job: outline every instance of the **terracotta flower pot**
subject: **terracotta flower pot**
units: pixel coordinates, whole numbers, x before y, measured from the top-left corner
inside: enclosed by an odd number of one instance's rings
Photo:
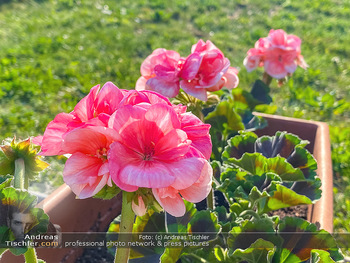
[[[258,131],[257,135],[273,135],[278,131],[286,131],[298,135],[299,137],[311,141],[307,148],[314,156],[318,163],[318,168],[317,173],[322,182],[322,198],[315,204],[309,206],[308,213],[308,220],[314,223],[318,222],[322,228],[329,232],[333,232],[333,183],[332,168],[329,132],[327,124],[320,122],[310,121],[258,113],[254,114],[265,117],[268,122],[267,128]],[[38,206],[44,209],[49,216],[52,223],[60,225],[62,232],[93,232],[104,231],[110,222],[120,213],[121,207],[121,198],[118,196],[108,201],[90,198],[83,200],[76,199],[75,196],[66,185],[63,185],[41,202]],[[72,263],[82,254],[82,248],[37,248],[38,257],[45,260],[49,263],[67,262]],[[10,253],[6,253],[0,262],[3,263],[17,263],[22,261],[18,257],[14,257]]]

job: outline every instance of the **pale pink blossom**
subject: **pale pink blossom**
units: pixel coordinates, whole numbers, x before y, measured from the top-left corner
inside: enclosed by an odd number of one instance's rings
[[[154,50],[152,54],[147,57],[141,66],[141,76],[136,84],[136,90],[142,90],[146,89],[155,91],[165,96],[170,97],[174,97],[178,94],[179,90],[179,79],[178,75],[180,70],[181,58],[179,54],[175,51],[159,48]]]
[[[132,209],[136,215],[137,216],[142,216],[146,214],[147,208],[145,205],[145,204],[141,196],[138,196],[137,198],[138,204],[135,203],[133,199],[132,204]]]
[[[265,52],[270,45],[270,44],[267,38],[260,38],[255,44],[254,48],[248,50],[247,55],[247,56],[244,60],[243,64],[244,64],[248,72],[250,72],[258,67],[262,67],[263,65],[263,61]]]
[[[207,101],[207,91],[213,91],[221,89],[225,86],[230,89],[235,88],[238,84],[237,70],[229,67],[230,63],[228,59],[224,57],[223,53],[210,41],[205,42],[200,39],[197,44],[193,45],[191,54],[186,58],[181,58],[177,52],[163,49],[157,49],[141,64],[141,75],[136,84],[136,90],[152,90],[158,92],[167,97],[175,97],[181,88],[187,93],[204,101]]]
[[[204,42],[203,40],[199,40],[197,44],[192,47],[192,53],[187,59],[192,57],[190,56],[196,56],[201,59],[196,59],[197,66],[193,68],[198,68],[196,75],[191,79],[184,77],[182,73],[179,75],[183,78],[180,82],[180,87],[187,93],[206,102],[207,98],[207,92],[211,89],[216,90],[221,88],[225,85],[225,80],[219,84],[218,83],[223,79],[224,75],[228,70],[230,66],[230,62],[218,48],[210,41]],[[234,85],[227,88],[232,88],[238,85]],[[238,78],[239,77],[235,76],[237,79],[236,83],[238,84]],[[231,73],[236,75],[232,70]]]
[[[72,154],[66,162],[63,174],[63,178],[65,182],[79,198],[83,199],[86,198],[91,197],[98,193],[105,185],[112,186],[112,183],[108,167],[107,153],[108,153],[110,144],[116,139],[117,135],[114,130],[103,127],[90,126],[85,128],[78,128],[66,134],[62,147],[63,151]]]
[[[249,50],[245,59],[244,64],[248,72],[252,71],[257,67],[264,67],[266,73],[275,78],[280,79],[285,77],[289,74],[292,74],[296,69],[298,65],[305,69],[307,66],[301,54],[301,39],[294,35],[289,35],[281,29],[275,30],[271,29],[269,33],[268,37],[259,39],[256,43],[254,48]]]

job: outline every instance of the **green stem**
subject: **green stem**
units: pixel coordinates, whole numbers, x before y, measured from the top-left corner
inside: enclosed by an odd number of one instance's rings
[[[212,210],[214,209],[214,192],[212,188],[211,190],[207,197],[207,207]]]
[[[25,252],[24,257],[25,257],[25,261],[29,263],[36,263],[38,262],[36,252],[34,248],[28,248],[27,252]]]
[[[262,80],[268,87],[271,83],[272,79],[272,77],[270,75],[265,72],[264,72]]]
[[[120,233],[130,233],[130,235],[124,237],[123,240],[127,245],[130,240],[131,242],[131,235],[133,227],[134,219],[135,215],[132,209],[132,205],[130,200],[130,202],[127,201],[127,197],[128,193],[129,192],[123,191],[122,200],[122,206],[120,228]],[[116,252],[114,263],[124,263],[128,262],[130,249],[129,247],[127,248],[118,248]],[[124,236],[120,236],[119,241],[122,237]]]
[[[25,189],[25,164],[23,159],[21,158],[15,160],[15,164],[14,181],[14,187],[20,189]]]
[[[249,215],[257,219],[260,219],[260,217],[255,211],[251,210],[248,210],[244,211],[238,216],[243,217],[244,217],[248,215]]]
[[[24,189],[28,190],[29,184],[29,178],[25,178],[25,164],[24,159],[20,158],[15,160],[14,184],[14,187],[20,189]],[[26,262],[31,263],[36,263],[38,262],[36,254],[35,248],[28,248],[24,255],[25,259]]]
[[[190,253],[187,255],[190,256],[194,258],[200,262],[203,263],[208,263],[210,262],[194,254]]]

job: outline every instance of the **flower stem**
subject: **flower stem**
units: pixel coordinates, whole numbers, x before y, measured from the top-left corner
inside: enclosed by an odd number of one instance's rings
[[[20,189],[28,189],[29,185],[29,179],[25,177],[25,164],[23,159],[21,158],[20,158],[15,160],[15,164],[14,181],[14,187]],[[27,262],[34,263],[38,263],[35,248],[28,248],[24,255],[26,263]]]
[[[272,79],[272,77],[270,75],[265,72],[264,72],[262,80],[268,87],[271,83]]]
[[[25,189],[25,164],[23,159],[21,158],[15,160],[15,164],[14,181],[14,187],[20,189]]]
[[[25,261],[29,263],[36,263],[38,262],[36,252],[34,248],[28,248],[27,252],[25,252],[24,257],[25,257]]]
[[[212,188],[207,197],[207,207],[212,210],[214,209],[214,192]]]
[[[253,217],[257,219],[260,219],[260,217],[255,211],[251,210],[246,210],[244,211],[238,216],[243,217],[244,217],[248,215]]]
[[[122,191],[122,205],[121,218],[120,229],[120,233],[129,233],[131,234],[123,238],[123,236],[119,236],[119,241],[122,237],[124,242],[127,244],[131,239],[131,235],[133,227],[134,219],[135,215],[132,209],[132,203],[127,201],[128,192],[124,191]],[[116,252],[114,263],[124,263],[128,262],[129,256],[130,248],[118,248]]]

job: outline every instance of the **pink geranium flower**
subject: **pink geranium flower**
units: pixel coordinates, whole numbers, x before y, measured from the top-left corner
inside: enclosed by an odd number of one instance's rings
[[[221,89],[225,84],[230,83],[230,85],[226,88],[235,88],[238,84],[238,78],[235,71],[230,70],[230,73],[224,76],[230,67],[230,63],[228,59],[224,57],[223,53],[210,41],[205,42],[201,40],[196,44],[192,47],[192,54],[188,58],[188,59],[195,55],[199,57],[196,61],[198,70],[194,78],[189,79],[183,76],[183,80],[180,83],[181,88],[187,93],[206,102],[207,98],[207,91],[213,90],[212,91]]]
[[[109,153],[109,165],[113,181],[122,189],[128,191],[136,191],[138,187],[155,188],[169,187],[171,184],[182,185],[184,184],[189,186],[198,180],[200,175],[197,171],[199,166],[202,166],[200,158],[196,157],[192,157],[186,158],[185,155],[190,152],[191,142],[188,138],[186,133],[181,128],[181,124],[176,113],[173,108],[164,104],[157,104],[153,105],[145,105],[127,106],[117,110],[110,120],[109,125],[119,134],[120,138],[111,145],[111,149]]]
[[[152,54],[145,59],[141,66],[141,73],[142,77],[140,77],[136,84],[136,90],[142,90],[146,89],[155,91],[165,96],[170,97],[174,97],[178,94],[179,90],[179,78],[178,76],[181,69],[181,65],[182,61],[179,54],[175,51],[159,48],[154,50]]]
[[[271,29],[269,33],[268,37],[259,39],[254,48],[249,50],[245,59],[244,64],[248,71],[249,72],[260,66],[264,66],[265,72],[271,76],[278,79],[284,78],[286,76],[293,73],[296,69],[298,65],[305,69],[307,66],[301,54],[301,39],[294,35],[289,35],[281,29],[275,30]]]
[[[224,57],[223,53],[210,41],[205,42],[200,39],[197,44],[192,47],[192,53],[186,58],[181,58],[177,52],[163,49],[156,49],[141,65],[141,76],[137,82],[136,87],[137,90],[153,90],[162,94],[168,97],[174,97],[178,94],[180,87],[189,94],[204,101],[207,101],[207,91],[217,91],[225,86],[230,89],[235,88],[238,84],[237,70],[231,67],[228,59]]]
[[[197,199],[204,199],[208,193],[208,188],[211,184],[211,167],[207,161],[211,154],[211,142],[209,132],[210,125],[205,124],[192,114],[186,112],[186,107],[179,105],[173,105],[167,98],[152,91],[122,91],[109,82],[100,91],[98,86],[93,87],[88,95],[80,101],[71,113],[62,113],[56,116],[55,120],[49,124],[45,132],[41,143],[44,150],[43,155],[67,153],[71,155],[66,163],[63,174],[64,180],[79,198],[86,198],[96,195],[105,185],[112,186],[112,181],[123,190],[131,192],[135,191],[140,187],[155,189],[154,193],[167,211],[168,203],[164,200],[166,191],[170,193],[177,192],[177,199],[183,197],[189,200],[195,200],[189,191],[195,188]],[[133,208],[138,214],[143,214],[147,208],[142,199],[138,205],[133,204]],[[176,214],[169,207],[169,212],[178,215],[183,209],[178,204]]]

